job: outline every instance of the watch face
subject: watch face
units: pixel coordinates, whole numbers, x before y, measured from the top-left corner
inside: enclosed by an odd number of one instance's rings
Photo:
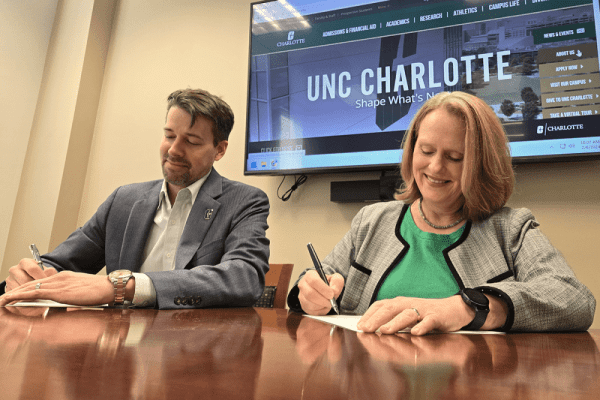
[[[110,279],[117,279],[123,277],[129,277],[132,275],[131,271],[127,270],[115,270],[110,273],[109,276]]]
[[[487,297],[482,293],[476,290],[472,289],[464,289],[463,292],[473,304],[473,305],[483,307],[489,307],[489,301]]]

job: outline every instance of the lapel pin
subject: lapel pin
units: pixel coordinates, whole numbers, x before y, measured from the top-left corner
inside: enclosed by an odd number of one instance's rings
[[[205,220],[209,220],[211,217],[213,213],[213,209],[206,209],[205,214]]]

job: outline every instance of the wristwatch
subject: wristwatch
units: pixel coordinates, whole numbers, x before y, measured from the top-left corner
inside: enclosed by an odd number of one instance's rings
[[[113,284],[114,288],[114,306],[121,306],[125,304],[125,287],[129,279],[133,277],[132,271],[127,270],[116,270],[109,273],[108,277],[109,281]]]
[[[465,288],[460,291],[461,299],[475,310],[475,318],[467,325],[460,329],[464,330],[478,330],[484,325],[489,311],[489,300],[484,294],[474,289]]]

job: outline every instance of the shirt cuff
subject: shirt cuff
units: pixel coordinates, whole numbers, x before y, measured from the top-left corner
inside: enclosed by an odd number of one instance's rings
[[[156,300],[156,291],[152,282],[150,278],[146,274],[140,273],[133,273],[135,280],[135,290],[134,297],[132,302],[135,307],[154,307]]]

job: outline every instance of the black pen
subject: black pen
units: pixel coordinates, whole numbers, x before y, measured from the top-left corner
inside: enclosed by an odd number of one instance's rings
[[[35,244],[31,244],[29,247],[30,250],[36,262],[40,267],[43,271],[44,269],[43,263],[41,259],[40,254]]]
[[[323,268],[317,255],[311,243],[308,243],[307,247],[311,257],[316,270],[323,281],[329,286],[329,283],[325,274]],[[339,315],[339,310],[336,302],[334,299],[330,299],[331,305],[335,312]]]

